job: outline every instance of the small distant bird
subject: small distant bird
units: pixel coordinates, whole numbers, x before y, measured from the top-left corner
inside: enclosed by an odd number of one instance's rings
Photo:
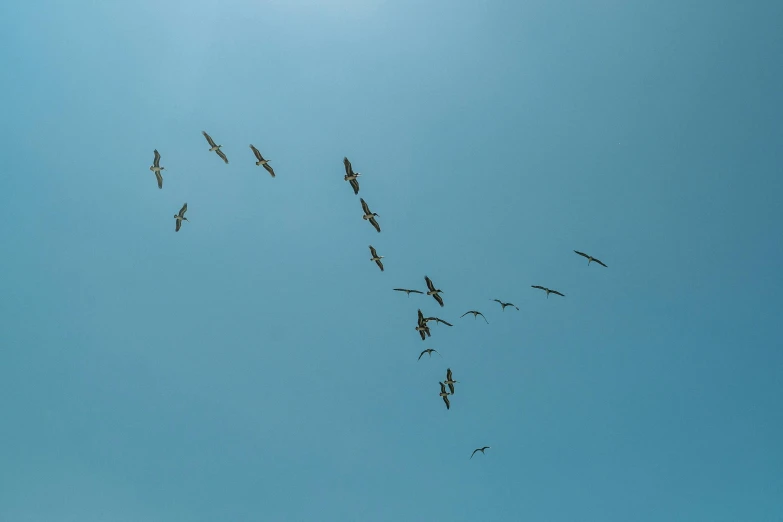
[[[454,384],[460,382],[458,381],[453,380],[452,375],[452,371],[448,368],[447,371],[446,380],[443,382],[448,385],[451,393],[449,394],[453,395],[455,390],[454,389]]]
[[[472,459],[472,458],[475,453],[480,451],[482,454],[486,454],[484,453],[486,449],[490,449],[492,447],[488,446],[486,446],[484,447],[475,449],[471,455],[470,459]]]
[[[454,326],[446,321],[436,317],[429,317],[424,319],[425,324],[430,321],[435,321],[437,325],[437,323],[442,323],[448,326]]]
[[[429,277],[425,275],[425,279],[428,289],[427,295],[431,295],[439,304],[442,308],[445,305],[439,293],[442,293],[442,290],[435,288],[433,283]]]
[[[216,145],[213,139],[203,130],[202,133],[208,142],[211,148],[208,150],[216,152],[219,157],[227,164],[229,163],[227,158],[225,154],[221,150],[222,145]]]
[[[378,256],[378,255],[375,248],[371,245],[369,247],[372,256],[370,259],[371,261],[375,261],[376,263],[379,267],[381,271],[385,271],[384,270],[383,264],[381,260],[384,256]]]
[[[439,355],[440,356],[439,352],[436,350],[429,348],[421,352],[420,356],[419,356],[418,360],[420,360],[422,356],[426,353],[428,354],[431,359],[431,353],[438,353]]]
[[[430,333],[429,328],[426,324],[424,317],[420,309],[418,311],[418,323],[416,328],[415,326],[415,330],[418,331],[422,340],[425,340],[426,336],[431,336]]]
[[[411,293],[421,294],[424,294],[424,292],[416,290],[405,289],[401,288],[395,288],[394,291],[398,291],[405,292],[408,296],[408,298]]]
[[[550,293],[562,296],[566,296],[565,295],[559,292],[542,286],[536,285],[531,285],[532,288],[540,289],[546,292],[547,295],[547,299]]]
[[[178,232],[180,230],[183,220],[188,222],[188,218],[184,216],[187,210],[187,204],[186,202],[180,210],[179,213],[174,215],[175,220],[176,218],[175,232]]]
[[[450,409],[450,403],[448,397],[449,393],[445,391],[445,386],[443,382],[440,382],[441,390],[439,395],[443,398],[444,403],[446,404],[447,410]]]
[[[360,197],[361,204],[364,211],[363,219],[368,221],[373,225],[377,232],[381,232],[380,227],[375,218],[380,216],[376,213],[371,212],[366,202]]]
[[[162,189],[163,179],[161,173],[162,170],[165,170],[165,168],[160,166],[160,160],[161,156],[157,150],[154,150],[154,157],[153,164],[150,169],[156,176],[159,189]]]
[[[354,191],[355,194],[358,194],[359,190],[359,186],[357,178],[362,175],[359,173],[354,173],[350,162],[347,157],[344,157],[344,163],[346,174],[344,177],[344,180],[349,182]]]
[[[269,160],[264,159],[259,150],[251,144],[249,145],[258,161],[256,162],[256,166],[263,166],[270,174],[274,179],[275,175],[273,168],[269,164]]]
[[[604,263],[597,259],[585,253],[574,250],[575,253],[588,259],[588,264],[589,266],[591,262],[595,262],[605,267],[608,267]]]
[[[505,303],[500,300],[496,299],[493,299],[493,301],[498,302],[502,307],[502,311],[504,311],[506,306],[511,306],[519,310],[519,308],[512,303]]]
[[[488,321],[487,321],[485,316],[480,312],[479,311],[471,310],[462,315],[461,317],[463,317],[469,314],[473,314],[475,320],[478,315],[481,315],[482,317],[488,325]]]

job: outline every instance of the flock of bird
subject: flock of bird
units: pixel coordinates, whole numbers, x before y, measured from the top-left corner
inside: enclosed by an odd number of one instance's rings
[[[394,288],[393,291],[404,292],[409,298],[411,293],[431,296],[441,307],[445,306],[442,296],[443,291],[435,286],[431,278],[425,275],[426,291],[404,288]],[[428,323],[432,321],[451,327],[452,324],[438,317],[426,317],[419,307],[417,314],[417,324],[415,329],[423,342],[432,335]],[[449,397],[455,394],[455,385],[460,382],[453,379],[452,369],[447,368],[445,379],[439,382],[440,388],[439,394],[448,410],[451,404]],[[345,172],[344,180],[349,183],[355,195],[358,195],[360,188],[358,179],[362,174],[354,171],[349,160],[346,156],[343,161]],[[362,219],[368,221],[380,234],[381,228],[377,220],[379,215],[371,211],[367,203],[363,198],[359,198],[363,212]],[[156,176],[159,189],[163,187],[162,167],[160,165],[161,155],[154,149],[153,165],[149,168]],[[256,159],[255,166],[262,166],[274,178],[276,173],[257,148],[251,144],[250,147]],[[208,152],[215,152],[227,165],[229,162],[227,157],[221,149],[221,145],[216,144],[209,134],[201,131],[209,145]],[[175,216],[175,232],[179,232],[183,221],[189,221],[185,216],[188,206],[186,202]],[[383,256],[378,255],[376,248],[369,244],[370,261],[375,263],[384,272]],[[531,285],[532,288],[545,291],[547,299],[551,293],[565,298],[565,294],[541,285]],[[587,259],[589,265],[593,262],[608,267],[602,261],[586,253],[574,250],[575,253]],[[515,304],[497,299],[490,299],[499,304],[502,312],[508,307],[520,310]],[[472,314],[475,320],[480,315],[488,325],[489,323],[485,315],[477,310],[467,310],[460,318]],[[442,357],[438,351],[428,347],[419,354],[418,361],[427,353],[430,358],[433,352]],[[471,452],[470,460],[478,452],[484,453],[491,446],[484,446]]]

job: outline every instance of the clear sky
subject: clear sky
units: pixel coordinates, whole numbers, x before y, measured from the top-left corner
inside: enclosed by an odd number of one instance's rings
[[[0,4],[0,44],[3,166],[0,183],[0,520],[6,522],[332,521],[759,522],[783,520],[783,277],[781,142],[783,138],[783,3],[692,1],[362,1],[74,2],[8,2]],[[414,332],[417,308],[455,324],[434,326],[425,343]],[[426,274],[443,290],[443,309],[430,297],[392,292],[395,286],[423,290]],[[448,412],[438,394],[448,366],[459,381]],[[361,173],[359,197],[344,180],[343,156]],[[380,234],[361,218],[360,195],[379,216]],[[250,142],[272,161],[277,177],[254,165]],[[149,170],[155,148],[162,154],[163,190]],[[208,150],[202,129],[223,146],[229,165]],[[190,220],[175,234],[173,216],[186,201]],[[385,257],[383,274],[369,259],[370,243]],[[572,250],[593,254],[609,266],[589,265]],[[482,311],[490,323],[459,316],[471,308]],[[548,297],[530,285],[546,285],[567,295]],[[519,306],[502,312],[494,297]],[[425,347],[438,354],[416,360]],[[492,448],[469,459],[474,447]]]

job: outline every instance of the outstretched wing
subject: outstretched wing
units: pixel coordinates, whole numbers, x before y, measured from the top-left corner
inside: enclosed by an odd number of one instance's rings
[[[551,293],[561,296],[565,296],[565,295],[557,291],[551,290],[550,289],[550,293]]]
[[[182,221],[178,219],[177,218],[175,228],[175,232],[177,232],[180,230]]]
[[[424,353],[427,353],[427,350],[423,350],[425,351],[422,351],[418,359],[416,360],[420,360]]]
[[[379,267],[381,271],[384,271],[384,267],[382,261],[380,260],[376,260],[376,263]]]
[[[359,189],[359,184],[357,180],[355,179],[351,179],[349,182],[354,191],[355,194],[358,195]]]
[[[376,217],[371,217],[369,220],[370,222],[379,233],[381,232],[381,229],[378,223],[375,218]]]
[[[258,161],[264,161],[264,160],[258,149],[251,144],[250,143],[250,148],[251,148],[254,154]]]
[[[360,198],[360,200],[363,210],[365,212],[365,216],[366,215],[372,214],[371,213],[367,204],[363,198]]]
[[[482,316],[482,319],[483,317],[485,321],[488,325],[488,322],[486,318],[483,314],[479,312],[479,313],[477,314]]]
[[[439,304],[442,308],[444,305],[444,304],[443,300],[439,294],[435,293],[436,294],[432,294],[435,299]]]
[[[469,311],[465,313],[461,316],[459,317],[461,318],[471,313],[474,313],[471,311]]]
[[[574,252],[581,256],[586,258],[589,259],[589,256],[586,254],[582,252],[574,250]]]
[[[208,142],[210,146],[211,147],[215,147],[216,145],[211,136],[204,131],[202,131],[202,133]]]
[[[547,289],[545,287],[537,285],[531,285],[532,288],[540,289],[546,291]]]
[[[160,172],[160,171],[155,171],[155,176],[156,174],[157,182],[160,190],[161,188],[162,190],[163,180],[162,176]]]
[[[434,291],[435,289],[433,284],[431,280],[428,276],[425,275],[425,281],[427,286],[430,291]]]
[[[443,396],[443,399],[446,405],[448,411],[449,408],[450,410],[450,402],[448,398],[448,396]]]
[[[593,261],[605,267],[607,267],[608,266],[603,263],[603,262],[599,260],[594,258]]]
[[[351,163],[347,157],[344,157],[344,168],[345,166],[346,175],[351,176],[355,175],[352,169]]]
[[[268,164],[270,163],[264,163],[263,166],[270,174],[274,179],[275,175],[273,168]]]
[[[369,248],[373,257],[377,257],[377,253],[375,248],[371,245],[370,244]]]
[[[184,217],[185,211],[186,213],[188,207],[187,203],[185,203],[179,212],[179,216],[182,217]]]
[[[220,158],[221,158],[227,165],[229,162],[226,156],[221,149],[218,149],[215,151]]]
[[[161,156],[157,150],[154,150],[154,157],[153,166],[157,168],[160,166],[159,164]]]
[[[473,456],[476,452],[481,451],[479,449],[475,449],[471,455],[470,459],[472,459]]]

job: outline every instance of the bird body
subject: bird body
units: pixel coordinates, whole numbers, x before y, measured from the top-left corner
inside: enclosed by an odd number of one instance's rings
[[[427,295],[431,295],[439,304],[442,308],[444,305],[443,298],[438,294],[443,292],[441,289],[436,289],[432,281],[429,277],[425,275],[425,281],[427,285],[428,289]]]
[[[354,191],[355,194],[358,194],[359,190],[358,177],[362,175],[353,171],[351,164],[347,157],[344,157],[344,165],[346,173],[344,177],[344,180],[349,182]]]
[[[175,232],[177,232],[181,229],[182,221],[189,221],[184,215],[187,210],[187,204],[186,202],[180,210],[179,213],[174,215],[176,221],[175,228]]]
[[[379,267],[381,271],[384,271],[384,267],[382,262],[381,259],[385,256],[378,256],[378,255],[375,248],[371,245],[369,247],[372,257],[371,256],[370,260],[375,262]]]
[[[484,447],[475,449],[471,455],[470,459],[472,459],[472,458],[475,453],[480,451],[483,454],[485,454],[484,451],[491,448],[490,446],[486,446]]]
[[[160,166],[160,160],[161,156],[157,150],[154,150],[154,156],[153,165],[149,167],[151,171],[155,174],[159,188],[162,189],[163,180],[161,171],[166,169]]]
[[[211,136],[204,131],[202,133],[208,142],[210,146],[209,152],[214,152],[228,165],[228,160],[225,154],[221,149],[222,145],[217,145],[211,137]]]
[[[381,231],[380,227],[375,218],[379,215],[370,211],[369,207],[363,198],[359,198],[364,212],[363,219],[369,221],[373,225],[377,232]]]
[[[250,143],[250,147],[258,161],[255,162],[256,166],[263,166],[274,179],[275,175],[273,168],[269,164],[269,160],[263,158],[259,150]]]

